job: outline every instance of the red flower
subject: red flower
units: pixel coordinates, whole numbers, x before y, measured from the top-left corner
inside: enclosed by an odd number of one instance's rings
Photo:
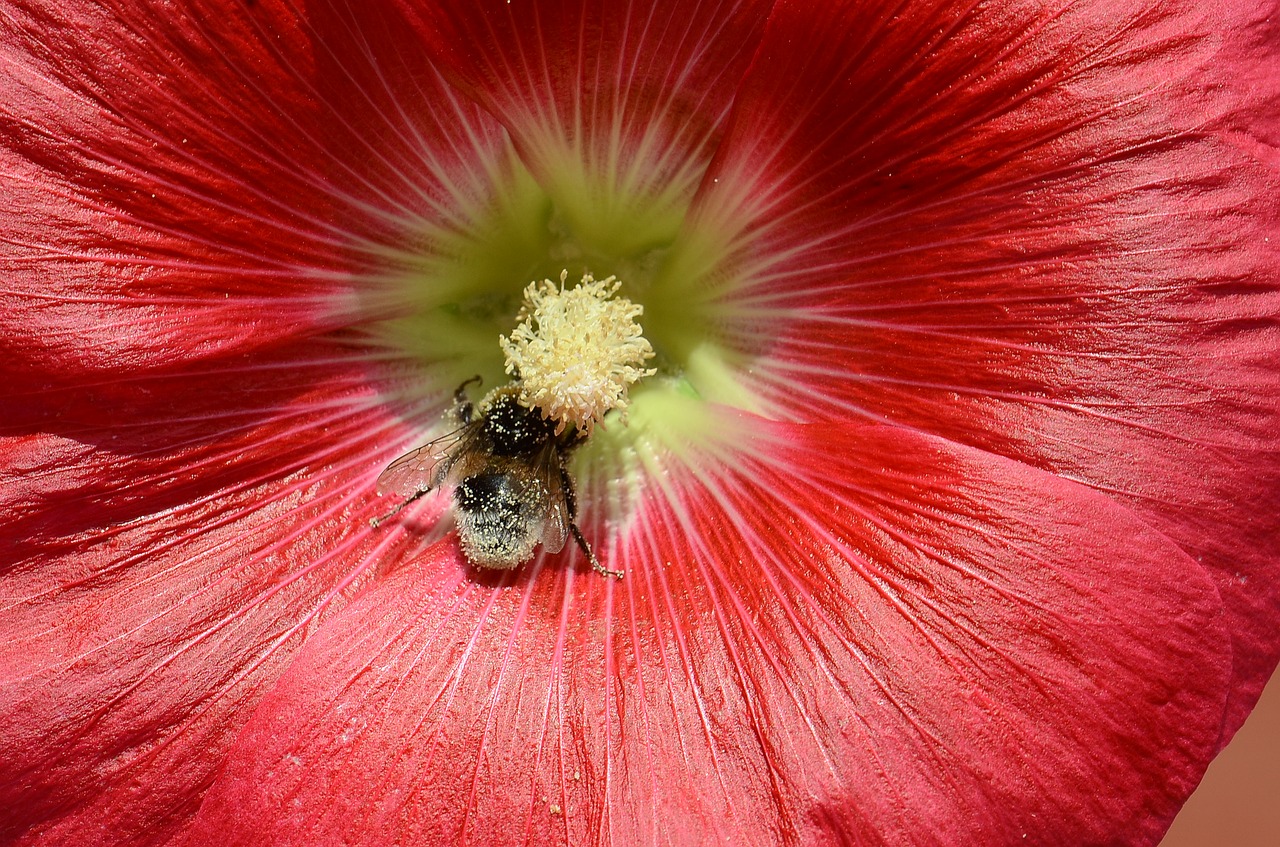
[[[1151,844],[1248,711],[1280,654],[1277,223],[1280,15],[1272,2],[884,2],[592,3],[520,0],[448,4],[9,0],[0,8],[4,419],[0,693],[0,841],[16,844]],[[398,525],[372,529],[374,478],[397,452],[427,436],[457,383],[477,372],[496,385],[522,286],[564,268],[617,275],[644,313],[660,370],[575,458],[583,530],[622,582],[593,573],[572,548],[497,578],[466,566],[435,497]]]

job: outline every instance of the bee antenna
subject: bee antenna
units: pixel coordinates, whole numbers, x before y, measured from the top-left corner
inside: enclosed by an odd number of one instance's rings
[[[619,570],[611,570],[604,567],[597,558],[575,522],[569,522],[569,528],[576,541],[587,557],[593,569],[600,574],[620,579],[624,578],[624,572]]]

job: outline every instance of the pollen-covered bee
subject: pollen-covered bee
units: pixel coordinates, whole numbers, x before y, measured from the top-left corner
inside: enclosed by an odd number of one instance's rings
[[[476,409],[466,398],[466,386],[480,380],[477,376],[458,387],[451,416],[459,428],[394,460],[377,479],[378,494],[394,493],[407,498],[392,511],[372,521],[375,527],[423,496],[446,485],[453,485],[453,502],[462,552],[473,565],[487,569],[512,569],[530,560],[539,542],[548,553],[560,552],[571,533],[596,572],[620,578],[623,572],[607,569],[599,562],[576,523],[576,503],[573,482],[564,462],[566,454],[583,439],[573,426],[557,436],[557,423],[520,403],[517,385],[493,391]]]

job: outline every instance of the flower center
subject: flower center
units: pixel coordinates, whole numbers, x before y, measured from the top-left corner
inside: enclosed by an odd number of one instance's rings
[[[588,180],[563,178],[554,199],[512,155],[489,190],[452,200],[449,223],[425,225],[419,250],[392,258],[399,270],[385,278],[386,307],[404,316],[380,323],[376,332],[398,361],[412,361],[412,375],[397,386],[407,418],[432,426],[459,384],[478,374],[489,389],[518,377],[521,404],[538,409],[560,426],[599,431],[571,456],[583,500],[607,499],[613,519],[629,511],[628,496],[591,490],[595,484],[629,486],[655,457],[676,455],[716,437],[718,428],[704,414],[708,402],[758,410],[757,400],[740,386],[746,356],[723,330],[736,320],[701,281],[723,260],[726,242],[703,230],[690,235],[685,224],[686,205],[613,195],[599,190],[563,191],[563,185],[587,185]],[[564,285],[570,275],[583,279],[575,288]],[[645,336],[636,320],[643,314]]]

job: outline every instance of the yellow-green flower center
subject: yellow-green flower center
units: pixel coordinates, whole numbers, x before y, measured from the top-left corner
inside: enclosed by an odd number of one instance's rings
[[[555,200],[513,156],[493,173],[494,186],[486,201],[459,202],[449,225],[424,225],[421,252],[391,258],[401,270],[386,280],[385,294],[404,316],[381,323],[378,333],[390,350],[420,366],[419,409],[444,407],[457,384],[478,374],[490,389],[520,377],[522,404],[541,409],[549,419],[589,432],[602,421],[607,437],[595,436],[571,457],[578,475],[611,485],[638,470],[645,456],[681,454],[721,435],[700,409],[709,402],[758,411],[757,400],[741,385],[748,354],[730,342],[724,330],[734,319],[720,299],[726,286],[704,284],[723,265],[730,240],[705,227],[691,231],[685,220],[689,200],[629,198],[592,186],[587,176],[559,175]],[[567,300],[565,288],[534,280],[586,278]],[[405,383],[403,401],[412,406],[415,390]],[[635,320],[643,311],[644,338]],[[588,500],[593,481],[582,479]],[[624,503],[609,509],[618,518]],[[581,192],[566,192],[566,186],[581,186]],[[628,409],[628,422],[616,413]]]

